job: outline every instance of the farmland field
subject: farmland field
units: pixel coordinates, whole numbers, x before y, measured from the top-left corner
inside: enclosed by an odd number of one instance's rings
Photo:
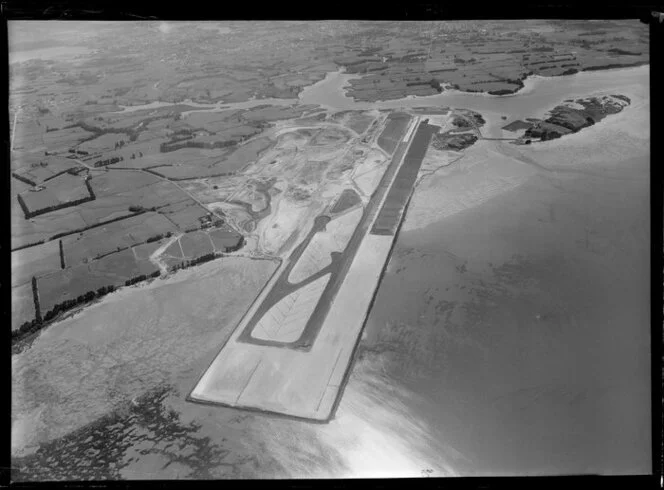
[[[48,179],[52,179],[55,175],[80,166],[80,164],[70,159],[56,156],[46,156],[42,154],[36,154],[26,154],[12,162],[12,166],[14,173],[18,176],[33,182],[35,184],[40,184]]]
[[[21,326],[25,322],[31,321],[36,317],[33,292],[31,281],[11,288],[11,293],[12,297],[11,304],[11,329],[14,330]]]
[[[120,281],[124,281],[128,279],[139,275],[139,271],[134,253],[130,248],[119,252],[113,253],[91,263],[90,269],[95,272],[110,276],[115,276]]]
[[[243,114],[242,117],[247,120],[252,121],[269,121],[294,118],[299,116],[303,113],[301,108],[293,108],[295,109],[276,107],[268,107],[270,106],[262,108],[255,108]]]
[[[40,245],[15,251],[11,253],[11,264],[12,268],[11,277],[11,283],[12,287],[30,282],[33,276],[39,276],[44,274],[61,268],[59,248],[58,240],[54,240]]]
[[[210,213],[197,203],[191,199],[177,203],[169,205],[159,210],[170,221],[184,231],[199,228],[201,224],[200,219],[208,215]]]
[[[94,134],[79,128],[72,128],[68,129],[64,129],[51,132],[47,132],[42,135],[44,145],[51,149],[56,149],[60,150],[67,149],[85,139],[90,138],[95,135]]]
[[[101,197],[131,192],[146,186],[157,183],[159,179],[153,175],[145,172],[137,172],[126,173],[129,171],[111,171],[100,173],[92,177],[91,184],[97,197]]]
[[[187,233],[179,239],[185,257],[189,259],[197,258],[204,255],[214,252],[212,243],[208,233],[201,231],[193,232]]]
[[[180,259],[184,258],[182,249],[179,240],[174,240],[165,250],[162,254],[172,257]]]
[[[69,175],[65,173],[47,182],[45,189],[35,192],[29,191],[22,194],[21,197],[30,213],[44,214],[48,212],[48,208],[63,207],[74,202],[79,202],[85,200],[92,200],[93,198],[83,180],[79,177]]]
[[[129,207],[136,203],[137,197],[129,195],[108,195],[94,200],[87,203],[83,203],[77,206],[76,209],[84,224],[82,228],[98,225],[100,223],[131,216],[133,212],[129,211]]]
[[[236,247],[241,238],[241,236],[234,232],[224,229],[217,229],[209,231],[209,235],[215,247],[215,252],[226,252],[228,248]]]
[[[154,252],[160,247],[165,244],[167,239],[163,238],[153,242],[135,246],[132,249],[134,253],[137,260],[144,260],[149,258],[153,252]]]
[[[26,220],[19,206],[12,206],[11,232],[12,236],[12,249],[47,239],[59,233],[81,229],[88,226],[81,216],[77,207],[71,207],[58,210]]]
[[[37,280],[40,304],[40,308],[43,315],[52,309],[57,304],[61,303],[66,300],[74,299],[91,291],[95,291],[100,288],[110,285],[119,285],[124,283],[124,280],[120,280],[115,276],[108,276],[91,272],[90,268],[87,264],[82,264],[74,267],[57,271],[42,277]]]
[[[109,133],[88,141],[84,142],[77,146],[79,150],[86,151],[91,153],[96,152],[103,152],[116,149],[116,144],[122,142],[126,143],[129,140],[127,136],[123,134],[113,133]]]
[[[168,269],[171,269],[181,265],[184,261],[184,259],[182,258],[177,258],[168,256],[166,257],[162,257],[162,262],[166,265]]]
[[[162,234],[176,231],[174,225],[165,217],[159,214],[149,212],[87,230],[85,232],[63,238],[63,242],[66,264],[72,266],[112,252],[120,250],[145,242],[149,238]]]

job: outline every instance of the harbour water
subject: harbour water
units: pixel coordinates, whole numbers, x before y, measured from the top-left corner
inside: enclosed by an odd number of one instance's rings
[[[650,468],[649,246],[648,157],[620,162],[639,180],[607,179],[603,177],[536,175],[517,188],[430,226],[401,234],[369,320],[362,349],[364,357],[380,363],[387,376],[413,393],[409,411],[427,424],[435,438],[443,441],[468,458],[454,465],[460,474],[648,473]]]

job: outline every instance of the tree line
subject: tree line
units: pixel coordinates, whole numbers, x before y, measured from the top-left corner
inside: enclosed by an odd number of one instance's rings
[[[24,213],[26,219],[30,219],[34,217],[65,208],[79,205],[80,204],[94,200],[96,198],[93,192],[90,192],[90,195],[76,200],[64,202],[38,209],[34,211],[30,211],[23,199],[22,195],[17,193],[17,200]],[[91,190],[89,184],[87,189]]]
[[[112,158],[103,160],[99,160],[95,162],[94,162],[93,166],[96,167],[111,165],[123,160],[125,159],[121,156],[117,157],[117,156]]]
[[[96,298],[100,298],[118,289],[115,285],[102,286],[96,290],[92,290],[73,298],[60,302],[42,316],[39,300],[37,281],[36,277],[32,277],[32,284],[33,297],[35,308],[35,318],[29,321],[24,322],[18,329],[12,331],[12,342],[18,341],[46,326],[47,323],[54,319],[60,314],[75,307],[89,302]],[[171,271],[180,270],[213,260],[218,257],[223,257],[221,253],[212,252],[190,260],[186,260],[170,268]],[[123,286],[128,286],[133,285],[151,278],[156,278],[161,274],[158,269],[150,274],[141,274],[125,281]],[[225,248],[225,252],[232,252],[238,250],[244,245],[245,240],[242,235],[240,239],[234,246]],[[171,236],[170,232],[163,235],[157,235],[148,239],[148,242],[156,241],[166,236]]]
[[[40,308],[36,277],[32,277],[32,283],[33,295],[35,306],[35,318],[29,321],[24,322],[18,329],[12,331],[12,342],[17,341],[39,330],[60,314],[69,310],[75,307],[89,302],[96,298],[100,298],[116,290],[116,286],[112,285],[102,286],[96,290],[92,290],[80,295],[75,298],[68,299],[58,303],[42,317]],[[148,275],[142,274],[125,281],[124,285],[127,286],[135,284],[160,275],[158,270]]]
[[[161,153],[165,153],[175,151],[184,148],[213,149],[228,147],[236,145],[237,141],[231,140],[210,142],[192,141],[191,137],[184,139],[180,139],[170,142],[161,143],[159,148]]]

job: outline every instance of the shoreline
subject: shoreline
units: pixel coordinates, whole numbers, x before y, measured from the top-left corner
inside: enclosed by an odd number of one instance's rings
[[[20,326],[11,332],[11,346],[12,356],[22,353],[25,349],[29,348],[39,335],[51,327],[75,316],[93,306],[101,303],[105,300],[110,299],[115,293],[127,291],[131,288],[149,289],[153,284],[159,280],[164,281],[172,279],[181,272],[186,271],[194,271],[200,269],[198,266],[214,263],[223,258],[238,258],[250,260],[265,261],[275,262],[280,264],[282,260],[278,258],[258,257],[243,255],[220,254],[212,259],[169,271],[165,274],[153,277],[149,276],[144,280],[128,285],[123,285],[116,287],[101,295],[97,295],[87,302],[76,305],[70,309],[65,310],[59,313],[57,317],[37,323],[22,330]]]
[[[517,90],[508,94],[498,95],[487,92],[476,92],[466,91],[450,88],[449,84],[444,84],[444,90],[438,94],[426,96],[408,95],[399,99],[378,99],[369,101],[359,100],[347,94],[348,81],[354,78],[362,78],[362,75],[348,74],[346,75],[353,78],[347,78],[342,85],[335,87],[339,95],[352,105],[387,104],[397,104],[401,102],[408,102],[417,101],[426,102],[432,99],[447,95],[456,96],[468,96],[495,99],[511,98],[531,93],[539,81],[581,76],[595,73],[622,72],[651,66],[649,62],[639,63],[638,64],[616,67],[584,69],[572,74],[548,76],[536,75],[529,75],[521,81],[523,86]],[[342,69],[334,72],[328,72],[325,79],[308,86],[302,91],[315,90],[315,85],[325,82],[329,76],[338,76],[346,74]],[[299,103],[303,103],[302,92],[298,95]],[[326,104],[317,104],[321,106],[335,108]]]
[[[444,95],[481,97],[495,99],[510,98],[531,93],[538,81],[571,77],[599,72],[618,72],[636,69],[646,66],[650,67],[650,62],[639,62],[630,65],[599,67],[588,67],[571,74],[563,74],[550,76],[534,75],[529,75],[520,80],[522,87],[512,92],[504,94],[493,94],[489,91],[466,91],[453,88],[450,84],[443,84],[444,90],[438,94],[425,96],[409,95],[399,99],[377,99],[369,101],[359,100],[348,94],[349,81],[353,79],[361,79],[363,75],[347,73],[343,66],[339,70],[327,72],[323,79],[303,87],[295,98],[277,98],[273,97],[262,99],[252,98],[243,102],[224,102],[222,98],[212,104],[203,104],[196,102],[189,98],[174,102],[158,100],[143,104],[129,105],[118,105],[123,109],[113,113],[124,114],[145,110],[153,110],[180,105],[189,105],[198,109],[182,112],[186,114],[196,112],[214,112],[224,110],[238,110],[251,108],[257,105],[274,105],[278,106],[299,105],[307,105],[312,103],[304,100],[312,90],[317,90],[316,85],[321,84],[331,84],[335,82],[334,78],[345,77],[342,83],[332,87],[338,96],[353,105],[384,104],[397,104],[401,102],[421,101],[425,102],[433,97],[439,97]],[[314,103],[319,107],[337,110],[336,106],[322,103]],[[360,108],[351,110],[365,110]]]

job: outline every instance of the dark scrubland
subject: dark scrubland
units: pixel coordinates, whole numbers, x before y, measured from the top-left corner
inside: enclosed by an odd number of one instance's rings
[[[630,99],[622,94],[598,97],[590,97],[578,99],[572,102],[581,106],[581,108],[567,105],[559,105],[550,111],[550,116],[544,120],[532,122],[526,130],[520,142],[526,139],[531,141],[536,140],[544,141],[554,139],[571,133],[575,133],[586,127],[593,125],[608,116],[622,111],[625,106],[630,104]]]
[[[503,127],[502,128],[503,130],[512,131],[512,132],[530,128],[532,124],[519,120],[517,120],[510,123]]]

